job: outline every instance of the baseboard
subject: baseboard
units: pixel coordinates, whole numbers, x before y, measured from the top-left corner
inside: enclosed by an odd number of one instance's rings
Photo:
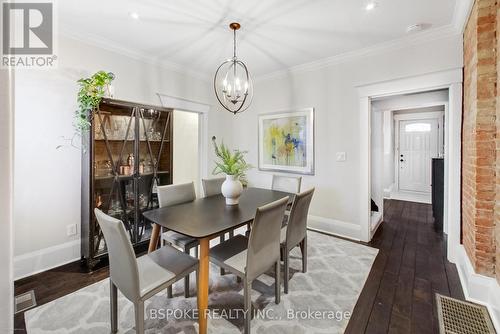
[[[370,239],[373,237],[381,224],[383,220],[382,214],[379,212],[372,212],[371,217],[371,230]]]
[[[383,189],[384,198],[389,199],[391,198],[391,194],[394,188],[394,183],[392,184],[387,188]]]
[[[42,272],[65,264],[79,260],[81,257],[80,240],[78,239],[59,245],[50,247],[37,251],[28,253],[14,257],[13,263],[14,271],[14,280],[16,280]]]
[[[473,302],[484,305],[488,308],[493,323],[497,331],[500,332],[500,286],[495,278],[480,275],[475,272],[463,246],[459,245],[456,252],[456,264],[464,294],[466,299]]]
[[[329,218],[322,217],[318,216],[310,215],[308,217],[308,223],[307,227],[311,230],[334,235],[341,237],[357,241],[361,240],[360,239],[361,228],[359,225]]]

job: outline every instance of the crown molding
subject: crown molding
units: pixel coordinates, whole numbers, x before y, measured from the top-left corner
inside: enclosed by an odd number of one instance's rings
[[[454,11],[452,24],[458,33],[463,34],[466,24],[471,12],[475,0],[456,0],[456,3]]]
[[[351,51],[330,57],[307,63],[294,66],[256,77],[254,81],[261,81],[294,73],[306,72],[325,68],[331,66],[348,62],[354,59],[362,58],[379,54],[389,51],[394,51],[399,49],[421,44],[427,42],[461,35],[457,31],[453,24],[448,25],[420,32],[389,41],[380,43],[361,49]]]
[[[212,79],[211,77],[202,73],[189,69],[186,67],[176,63],[158,59],[158,58],[139,51],[124,47],[122,45],[100,36],[87,33],[83,34],[72,29],[66,26],[59,28],[59,35],[71,39],[109,51],[151,65],[180,74],[187,75],[205,82],[210,83]]]
[[[263,75],[255,76],[254,81],[256,82],[290,74],[316,70],[350,61],[354,59],[380,54],[386,52],[420,44],[428,41],[437,40],[462,35],[468,18],[474,2],[474,0],[456,0],[456,2],[451,23],[447,25],[412,34],[393,40],[376,44],[368,47],[347,52],[333,56],[289,67]],[[139,51],[124,47],[103,37],[86,33],[84,34],[73,30],[68,26],[64,26],[59,29],[61,35],[76,40],[113,52],[117,53],[142,62],[184,75],[188,75],[205,82],[210,83],[212,79],[210,75],[202,72],[193,71],[185,66],[172,62],[158,59],[158,58]]]
[[[315,61],[294,66],[259,76],[254,79],[255,82],[266,80],[289,74],[321,69],[330,66],[347,62],[354,59],[378,54],[389,51],[420,44],[427,41],[436,40],[457,36],[462,36],[466,24],[475,0],[456,0],[452,21],[449,25],[427,30],[390,41],[377,44],[364,48],[344,53]]]

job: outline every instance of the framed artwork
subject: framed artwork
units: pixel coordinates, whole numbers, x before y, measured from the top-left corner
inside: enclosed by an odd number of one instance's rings
[[[259,132],[258,136],[259,158],[259,170],[264,170],[303,174],[314,174],[314,108],[308,108],[299,110],[259,115]]]

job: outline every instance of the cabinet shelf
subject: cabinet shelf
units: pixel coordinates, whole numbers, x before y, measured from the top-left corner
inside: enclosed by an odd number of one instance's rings
[[[116,142],[121,143],[125,142],[125,139],[107,139],[108,142]],[[99,139],[95,139],[94,138],[95,142],[100,142],[105,143],[106,141],[107,140],[101,138]],[[149,140],[150,143],[161,143],[162,141],[160,140]],[[146,143],[149,142],[145,139],[140,139],[139,142],[142,143]],[[132,143],[136,140],[134,139],[127,139],[127,142]],[[169,143],[170,141],[170,139],[167,139],[163,140],[164,143]]]

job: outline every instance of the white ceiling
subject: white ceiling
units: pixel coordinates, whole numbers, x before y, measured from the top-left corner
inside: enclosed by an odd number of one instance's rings
[[[60,32],[98,43],[133,54],[169,64],[175,64],[186,67],[203,75],[212,75],[219,64],[232,55],[232,34],[228,27],[229,22],[237,21],[243,25],[238,34],[238,55],[248,66],[252,74],[257,76],[325,58],[357,50],[404,37],[408,26],[419,23],[434,29],[452,24],[456,0],[378,0],[378,7],[370,12],[365,10],[367,0],[186,0],[182,1],[166,0],[66,0],[58,2]],[[138,13],[140,20],[134,20],[128,15],[132,12]]]

